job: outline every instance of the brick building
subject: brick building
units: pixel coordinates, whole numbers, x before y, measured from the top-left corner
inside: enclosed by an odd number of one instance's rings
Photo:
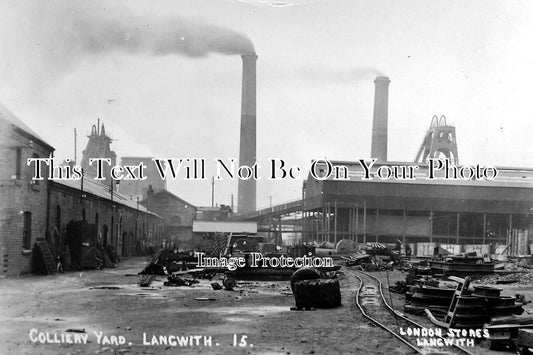
[[[47,171],[44,171],[44,181],[32,181],[33,172],[31,167],[27,165],[27,158],[50,157],[54,149],[25,124],[0,103],[0,242],[2,265],[0,275],[16,275],[31,271],[31,251],[33,243],[39,239],[44,239],[46,235],[47,210],[48,176]]]
[[[89,172],[82,180],[49,180],[47,168],[42,170],[43,180],[33,180],[33,166],[27,164],[28,158],[38,158],[51,157],[54,149],[5,107],[0,104],[0,222],[1,276],[14,276],[32,271],[33,246],[36,241],[46,241],[54,256],[64,255],[68,244],[71,260],[90,260],[98,241],[104,246],[112,246],[119,256],[131,256],[146,251],[147,246],[152,245],[156,247],[162,243],[163,219],[128,197],[116,192],[116,185],[95,181]],[[84,153],[84,162],[92,154],[96,157],[111,157],[114,164],[115,154],[108,148],[111,140],[106,134],[103,125],[100,131],[94,125],[90,138],[92,142]]]
[[[127,256],[140,255],[144,247],[151,245],[156,246],[161,243],[163,228],[163,219],[156,214],[149,211],[143,206],[123,195],[111,190],[111,186],[107,187],[91,178],[83,178],[83,186],[81,180],[51,181],[50,186],[48,229],[51,236],[51,243],[57,254],[62,251],[68,243],[70,248],[73,246],[68,242],[76,229],[72,227],[77,225],[86,230],[95,237],[85,244],[93,244],[97,241],[105,247],[111,244],[119,256]]]
[[[196,215],[197,209],[195,206],[173,194],[167,190],[161,190],[154,193],[150,186],[147,194],[147,198],[140,203],[149,209],[164,218],[164,238],[168,244],[173,244],[182,249],[186,250],[196,248],[196,244],[192,230],[192,222]]]

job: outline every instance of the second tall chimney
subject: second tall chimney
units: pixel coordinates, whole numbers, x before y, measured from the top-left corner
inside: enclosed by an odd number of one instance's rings
[[[252,167],[256,162],[256,67],[257,55],[253,53],[242,54],[243,65],[242,88],[241,117],[240,143],[239,162],[239,166],[246,165]],[[247,180],[240,179],[238,183],[238,213],[241,214],[256,212],[256,181],[253,177]]]
[[[371,144],[371,158],[376,158],[380,161],[387,161],[388,117],[388,90],[390,79],[384,76],[379,76],[374,80],[375,86],[374,111],[373,116],[372,141]]]

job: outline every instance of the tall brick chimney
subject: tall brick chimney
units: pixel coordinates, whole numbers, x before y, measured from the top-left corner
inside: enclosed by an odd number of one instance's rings
[[[388,77],[383,76],[379,76],[374,80],[375,86],[374,111],[373,116],[372,141],[371,144],[371,158],[376,158],[380,161],[387,161],[388,117],[388,91],[390,80]]]
[[[256,163],[256,67],[257,55],[253,53],[242,54],[243,65],[242,88],[241,117],[240,143],[239,164],[244,165],[251,166]],[[256,180],[252,178],[248,180],[239,180],[238,185],[238,214],[253,213],[256,209]]]

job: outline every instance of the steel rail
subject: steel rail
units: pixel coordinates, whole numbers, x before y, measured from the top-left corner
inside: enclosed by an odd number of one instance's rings
[[[382,300],[387,308],[396,316],[402,319],[407,322],[412,324],[420,328],[424,328],[424,326],[420,324],[405,316],[391,306],[387,301],[383,293],[382,286],[382,282],[376,277],[372,275],[362,271],[357,271],[368,277],[373,279],[378,282],[380,294]],[[460,346],[455,344],[451,345],[461,351],[469,355],[475,355],[475,354]],[[440,336],[435,336],[437,337],[444,340],[444,337]],[[361,279],[356,275],[361,282],[362,283]]]
[[[391,334],[402,342],[413,350],[420,354],[425,354],[420,349],[415,346],[398,334],[366,313],[363,308],[359,301],[359,295],[361,290],[363,286],[363,281],[358,275],[354,275],[359,279],[360,283],[356,293],[356,303],[363,316],[372,322]]]

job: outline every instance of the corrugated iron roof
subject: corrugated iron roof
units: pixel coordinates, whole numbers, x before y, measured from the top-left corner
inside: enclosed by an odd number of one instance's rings
[[[437,175],[435,179],[428,179],[428,165],[423,163],[403,162],[376,162],[371,169],[371,180],[364,180],[365,170],[359,162],[349,161],[331,161],[332,166],[346,166],[348,170],[348,174],[347,179],[335,179],[334,174],[330,174],[324,181],[343,181],[347,182],[354,181],[358,182],[379,183],[413,184],[434,185],[482,186],[499,187],[522,187],[533,188],[533,168],[517,167],[495,167],[499,172],[497,177],[493,180],[480,180],[444,179],[442,175],[443,171],[436,171]],[[375,176],[375,169],[381,166],[416,166],[420,167],[414,174],[414,179],[412,180],[390,178],[382,180]],[[319,162],[316,166],[325,166],[325,162]],[[314,180],[310,174],[309,179]],[[459,168],[464,165],[460,165]]]
[[[83,191],[106,200],[111,201],[111,195],[109,186],[98,182],[91,178],[83,177]],[[160,216],[155,213],[150,211],[145,207],[132,200],[128,197],[118,192],[114,191],[113,194],[113,202],[134,209],[160,217]],[[78,180],[54,180],[55,183],[64,186],[81,191],[81,185],[82,179]]]

